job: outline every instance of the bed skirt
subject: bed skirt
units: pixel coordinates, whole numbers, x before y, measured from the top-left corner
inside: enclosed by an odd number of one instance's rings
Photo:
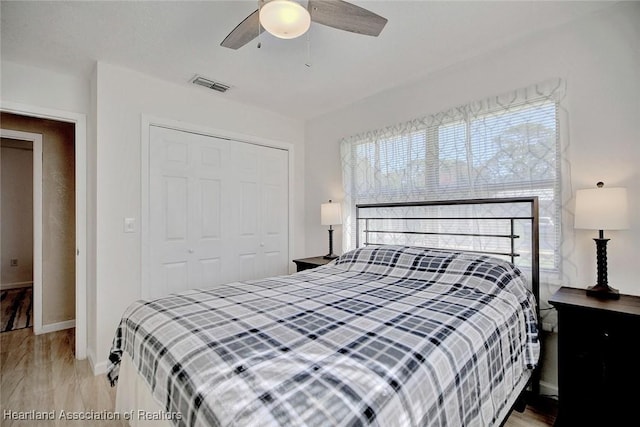
[[[119,380],[117,385],[116,406],[116,411],[121,414],[127,414],[128,422],[131,427],[173,427],[174,423],[169,419],[169,415],[153,397],[150,388],[142,376],[138,374],[129,355],[125,352],[122,357]],[[502,420],[500,425],[504,424],[520,395],[525,390],[531,375],[524,375],[521,379],[519,384],[514,388],[515,392],[510,395],[507,403],[499,413],[498,419]],[[166,417],[163,419],[157,418]]]
[[[165,410],[153,397],[149,386],[141,375],[138,374],[129,355],[125,352],[122,357],[120,369],[120,374],[117,386],[116,403],[116,412],[128,419],[130,427],[173,427],[173,422],[167,419],[172,414],[167,414]]]

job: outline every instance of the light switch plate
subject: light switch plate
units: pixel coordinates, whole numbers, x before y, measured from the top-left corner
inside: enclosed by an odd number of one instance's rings
[[[134,233],[135,231],[135,218],[124,218],[124,232],[127,233]]]

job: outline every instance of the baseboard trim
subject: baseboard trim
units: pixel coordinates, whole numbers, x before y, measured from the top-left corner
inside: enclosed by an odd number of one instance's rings
[[[539,384],[540,386],[540,395],[545,396],[552,396],[550,397],[558,396],[558,389],[557,385],[548,382],[542,381],[541,380]]]
[[[96,362],[96,358],[94,353],[89,348],[87,351],[87,357],[94,376],[105,374],[107,371],[108,363],[107,359],[99,362]]]
[[[35,334],[38,335],[53,332],[69,329],[75,327],[75,319],[71,320],[44,325],[37,331],[34,330]]]
[[[94,374],[95,376],[95,364],[94,359],[95,361],[95,356],[91,348],[87,348],[87,359],[90,365],[91,370]]]
[[[0,290],[6,290],[22,288],[31,287],[33,286],[33,281],[29,281],[25,282],[20,282],[8,283],[0,284]]]

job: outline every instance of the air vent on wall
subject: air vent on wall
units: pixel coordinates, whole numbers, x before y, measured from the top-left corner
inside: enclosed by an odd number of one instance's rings
[[[231,87],[225,84],[208,79],[198,75],[196,75],[191,81],[191,83],[211,89],[224,93]]]

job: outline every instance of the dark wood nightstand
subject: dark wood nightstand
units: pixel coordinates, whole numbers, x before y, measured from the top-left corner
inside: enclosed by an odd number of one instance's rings
[[[322,256],[316,256],[318,257],[313,257],[298,259],[293,260],[297,267],[297,272],[318,267],[319,266],[324,265],[332,261],[334,259],[327,259]]]
[[[555,426],[615,426],[638,425],[638,406],[640,402],[640,297],[621,295],[619,300],[603,300],[586,296],[586,290],[563,287],[548,300],[558,311],[558,367],[559,411]]]

